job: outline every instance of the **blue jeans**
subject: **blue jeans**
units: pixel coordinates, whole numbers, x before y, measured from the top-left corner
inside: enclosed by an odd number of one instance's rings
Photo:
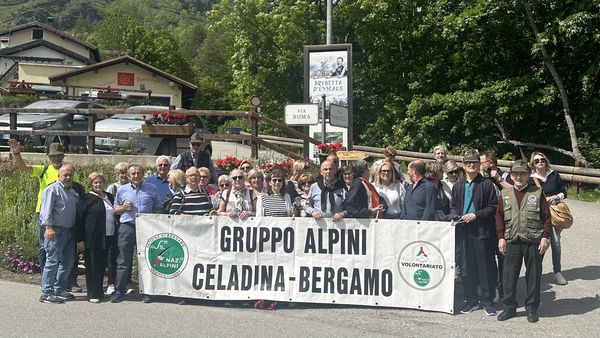
[[[552,226],[552,230],[550,234],[552,255],[553,271],[555,273],[561,272],[561,247],[560,240],[561,230],[558,230]]]
[[[118,250],[116,274],[116,291],[122,294],[125,294],[127,283],[131,277],[132,269],[134,247],[136,243],[136,239],[135,224],[129,222],[121,223],[118,228],[117,242]]]
[[[73,265],[74,256],[73,253],[75,249],[75,242],[72,229],[67,229],[57,226],[55,228],[57,238],[53,241],[46,239],[44,241],[44,247],[46,254],[46,261],[42,275],[42,295],[48,295],[57,294],[65,290],[68,286],[68,281]]]

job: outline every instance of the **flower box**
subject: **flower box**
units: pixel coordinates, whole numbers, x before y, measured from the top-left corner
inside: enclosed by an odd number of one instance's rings
[[[122,97],[120,93],[112,92],[107,93],[103,93],[99,92],[98,94],[97,92],[97,98],[100,99],[122,99]]]
[[[191,136],[196,130],[194,123],[190,123],[183,125],[178,125],[156,124],[142,124],[142,133],[152,136]]]
[[[19,94],[36,94],[36,90],[31,88],[29,88],[9,87],[8,89],[10,93]]]

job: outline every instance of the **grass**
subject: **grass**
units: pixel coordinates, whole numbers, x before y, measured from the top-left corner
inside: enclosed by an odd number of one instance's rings
[[[568,198],[571,199],[598,204],[600,204],[600,187],[592,185],[582,185],[579,189],[579,193],[575,194],[573,187],[569,184],[567,188]]]

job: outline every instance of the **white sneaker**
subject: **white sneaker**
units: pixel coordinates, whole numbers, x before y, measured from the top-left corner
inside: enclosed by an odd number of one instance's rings
[[[90,304],[91,303],[95,303],[94,304],[100,303],[100,299],[89,299]]]
[[[562,272],[557,272],[559,273],[555,273],[555,275],[556,281],[558,285],[565,285],[567,284],[567,280],[565,278],[561,273]]]
[[[106,290],[106,294],[109,295],[110,295],[114,294],[115,290],[115,286],[113,284],[109,284]]]

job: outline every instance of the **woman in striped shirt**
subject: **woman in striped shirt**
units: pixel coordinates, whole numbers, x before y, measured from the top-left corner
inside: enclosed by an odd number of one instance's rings
[[[257,201],[257,216],[290,217],[293,213],[293,208],[290,196],[286,191],[285,186],[285,173],[279,169],[273,169],[267,177],[268,188],[267,186],[267,193],[260,196]]]

